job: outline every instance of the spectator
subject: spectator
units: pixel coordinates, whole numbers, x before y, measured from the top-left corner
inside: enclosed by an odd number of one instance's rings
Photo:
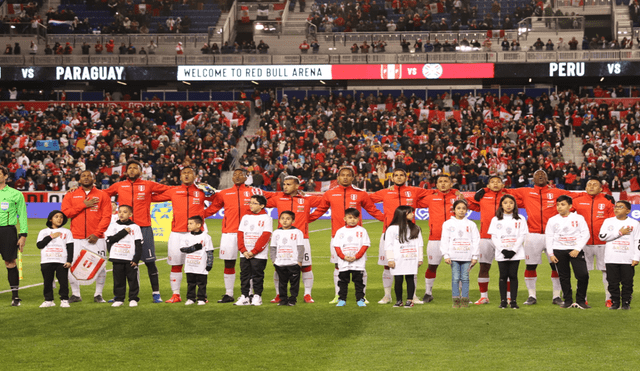
[[[370,46],[365,40],[361,46],[360,47],[361,53],[366,54],[370,53],[369,52]]]
[[[266,44],[263,40],[260,40],[259,44],[257,45],[257,49],[258,53],[262,54],[266,54],[268,52],[269,46],[270,45]]]
[[[417,39],[414,45],[414,52],[417,53],[421,53],[423,46],[421,38]]]
[[[218,43],[213,43],[211,46],[211,53],[214,54],[219,54],[220,52],[219,48],[217,44]]]
[[[404,53],[408,53],[410,52],[409,47],[410,47],[410,43],[404,39],[403,39],[400,44],[402,48],[402,52]],[[353,46],[352,48],[352,52],[354,52],[353,50]],[[354,46],[357,46],[355,43]],[[357,53],[357,49],[355,52]]]
[[[150,55],[156,54],[157,46],[153,40],[152,41],[151,39],[150,44],[148,47],[148,54],[152,54]]]
[[[15,43],[14,50],[13,49],[14,55],[20,55],[21,53],[21,48],[19,43]]]
[[[91,47],[85,41],[81,47],[83,56],[84,55],[89,55],[89,52]]]
[[[147,55],[147,52],[144,47],[141,47],[140,51],[137,53],[140,55]]]
[[[310,45],[312,50],[313,55],[314,54],[317,54],[319,51],[320,46],[317,40],[313,40]]]
[[[127,54],[127,49],[128,51],[127,45],[126,47],[125,43],[121,43],[121,46],[119,48],[119,55],[123,55]]]
[[[45,55],[51,55],[53,54],[53,50],[51,49],[50,45],[46,44],[44,49]]]
[[[102,54],[102,52],[104,48],[102,44],[98,41],[94,46],[95,54]]]
[[[578,42],[575,37],[572,37],[568,44],[569,44],[569,50],[577,50]]]
[[[354,43],[350,49],[352,54],[357,54],[359,50],[359,48],[357,44],[358,43]]]
[[[37,54],[38,47],[36,43],[33,41],[31,41],[30,46],[30,54],[33,55]]]
[[[13,53],[13,49],[11,45],[9,44],[7,44],[5,49],[5,53],[3,54],[8,55],[12,55]]]
[[[200,49],[202,54],[211,54],[211,49],[208,44],[209,43],[204,43],[203,47]]]
[[[554,49],[554,45],[552,41],[550,40],[552,39],[548,39],[548,41],[545,46],[547,52],[548,51],[553,51]]]
[[[108,54],[113,54],[115,46],[113,38],[112,40],[111,38],[105,46],[106,50]]]
[[[73,48],[69,42],[67,42],[64,48],[64,54],[67,55],[71,55],[73,51]]]
[[[301,53],[306,54],[310,48],[310,46],[307,42],[307,40],[305,40],[300,44],[299,48],[301,51]]]
[[[178,55],[182,55],[184,54],[183,45],[182,47],[182,42],[178,42],[175,49],[176,49],[177,56]]]
[[[545,45],[541,40],[539,37],[533,45],[536,51],[542,51],[545,46]]]
[[[137,53],[137,51],[135,47],[132,43],[130,43],[127,49],[127,54],[132,55],[138,54]]]
[[[510,47],[510,43],[508,41],[506,35],[501,43],[502,51],[509,51]]]

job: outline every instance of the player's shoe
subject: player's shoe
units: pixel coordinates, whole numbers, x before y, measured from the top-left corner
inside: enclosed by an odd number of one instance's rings
[[[243,295],[241,295],[238,299],[234,305],[239,306],[246,306],[251,305],[249,298],[248,298]]]
[[[171,298],[170,299],[165,302],[167,303],[175,303],[182,302],[182,300],[180,294],[173,294]]]
[[[622,304],[621,309],[624,310],[630,310],[630,303],[628,302],[626,302]]]
[[[275,296],[274,299],[271,300],[270,303],[279,303],[280,301],[280,296],[279,294]]]
[[[163,301],[160,294],[154,294],[152,295],[153,299],[153,303],[162,303]]]
[[[488,304],[490,303],[489,299],[485,297],[482,297],[473,304],[478,305]]]
[[[418,298],[418,297],[414,295],[414,297],[412,301],[414,305],[416,304],[420,304],[420,305],[424,304],[424,302]]]
[[[197,305],[206,305],[207,303],[206,301],[202,300],[198,300]]]
[[[135,300],[131,300],[129,303],[129,307],[136,307],[138,306],[138,302]]]
[[[510,303],[510,307],[513,309],[520,309],[520,308],[515,300],[512,300]]]
[[[574,306],[574,303],[567,301],[565,301],[560,307],[565,309],[570,308]]]
[[[15,299],[12,299],[12,302],[11,306],[17,307],[21,305],[21,299],[17,298],[13,298]]]
[[[563,302],[562,298],[558,297],[554,297],[556,298],[553,298],[552,304],[555,305],[562,305],[563,303]]]
[[[398,308],[403,307],[403,302],[400,300],[396,302],[393,306],[393,308]]]
[[[392,300],[390,296],[386,296],[386,295],[377,303],[380,304],[389,304],[391,301]]]
[[[433,296],[430,294],[425,293],[425,295],[423,297],[422,301],[425,303],[429,303],[433,301]]]
[[[70,306],[69,301],[67,300],[61,300],[60,307],[65,308],[69,308]]]
[[[82,298],[78,296],[72,295],[69,299],[69,303],[71,303],[82,302]]]
[[[281,300],[276,304],[279,306],[287,306],[288,304],[288,300]]]
[[[405,303],[404,308],[412,308],[414,305],[413,301],[411,300],[407,300]]]
[[[580,309],[590,309],[591,307],[585,302],[583,303],[576,303],[575,306]]]
[[[251,305],[256,306],[261,306],[262,304],[262,299],[260,295],[253,295],[253,296],[251,300]]]
[[[53,301],[45,301],[38,307],[42,308],[55,307],[55,302]]]
[[[346,301],[344,300],[338,300],[337,304],[335,305],[338,307],[342,307],[346,306]]]
[[[192,299],[188,299],[185,303],[185,305],[192,305],[196,303],[192,300]]]
[[[110,306],[115,307],[119,307],[123,306],[124,302],[120,301],[116,301]]]
[[[298,302],[294,301],[288,301],[286,305],[289,306],[296,306],[296,303]]]
[[[111,303],[115,302],[115,297],[111,299],[110,299],[106,302]]]
[[[612,302],[611,306],[608,308],[611,310],[618,310],[620,307],[620,303],[618,302]]]
[[[606,307],[609,308],[611,307],[613,303],[611,299],[607,300],[606,301]]]
[[[367,305],[364,300],[365,299],[361,299],[355,303],[359,306],[357,307],[366,307]]]
[[[508,305],[506,300],[502,300],[500,304],[499,309],[504,309],[508,308]]]
[[[219,301],[218,299],[218,303],[232,303],[236,300],[233,297],[225,294]]]
[[[527,305],[533,305],[537,304],[537,299],[534,297],[531,296],[522,304]]]
[[[313,299],[310,294],[308,294],[304,295],[304,299],[303,297],[305,303],[314,303],[315,301]]]
[[[94,297],[94,302],[99,303],[107,303],[102,296],[103,295],[97,295],[95,296]]]
[[[369,302],[366,298],[365,296],[363,299],[365,303],[365,304],[369,304]]]
[[[330,304],[334,304],[338,303],[339,299],[339,295],[336,295],[333,300],[328,303]]]

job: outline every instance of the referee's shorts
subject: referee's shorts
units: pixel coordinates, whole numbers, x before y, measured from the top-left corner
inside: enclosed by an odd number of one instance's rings
[[[17,249],[18,238],[16,226],[12,225],[8,226],[0,226],[0,254],[4,261],[12,261],[17,259],[18,247]]]

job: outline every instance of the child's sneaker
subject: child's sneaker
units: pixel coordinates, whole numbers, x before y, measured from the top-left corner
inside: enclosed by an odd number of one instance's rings
[[[337,305],[335,306],[339,307],[343,307],[346,306],[346,301],[344,300],[338,300]]]
[[[280,301],[280,295],[278,295],[280,294],[276,295],[276,297],[269,302],[273,303],[279,303]]]
[[[509,306],[508,305],[506,300],[502,300],[500,305],[499,308],[501,309],[505,309]]]
[[[240,306],[246,306],[251,304],[251,303],[249,299],[243,295],[241,295],[238,299],[236,303],[233,305]]]
[[[418,298],[418,297],[414,295],[414,297],[412,301],[414,305],[417,304],[421,305],[425,303],[424,302]]]
[[[42,308],[55,307],[55,302],[51,301],[45,301],[38,307]]]
[[[391,298],[390,296],[386,296],[386,295],[377,303],[380,304],[386,304],[390,303],[392,299]]]
[[[451,307],[456,308],[460,308],[461,304],[461,301],[459,297],[454,297],[453,300],[453,306]]]
[[[70,306],[69,301],[67,300],[61,300],[60,307],[65,308],[69,308]]]
[[[366,307],[367,305],[364,300],[365,299],[360,299],[362,300],[357,301],[357,305],[360,307]]]
[[[339,302],[339,295],[336,294],[336,295],[333,300],[328,303],[330,304],[335,304]]]
[[[185,305],[193,305],[195,303],[194,300],[188,299],[185,303]]]
[[[119,307],[123,305],[125,303],[121,301],[116,301],[110,306],[115,307]]]
[[[131,300],[129,303],[129,307],[136,307],[138,306],[138,302],[135,300]]]
[[[403,307],[403,302],[400,300],[396,302],[393,306],[393,308],[398,308]]]
[[[365,296],[363,299],[365,303],[365,304],[369,304],[369,302],[366,298]]]
[[[206,305],[206,301],[202,300],[198,300],[197,305]]]
[[[163,302],[161,298],[161,295],[159,294],[152,294],[153,299],[153,303],[161,303]]]
[[[258,295],[254,295],[251,301],[251,305],[255,306],[259,306],[262,305],[262,300],[261,296]]]
[[[411,300],[407,300],[404,306],[404,308],[412,308],[414,305],[413,301]]]
[[[460,307],[463,308],[468,308],[469,306],[469,298],[465,297],[464,297],[460,299]]]
[[[510,307],[513,309],[519,309],[519,307],[516,301],[514,300],[513,299],[510,303]]]

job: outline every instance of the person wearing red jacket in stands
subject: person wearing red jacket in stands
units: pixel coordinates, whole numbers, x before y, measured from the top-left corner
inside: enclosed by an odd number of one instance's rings
[[[127,205],[132,207],[133,213],[131,220],[140,227],[143,236],[142,249],[142,260],[147,268],[150,281],[152,287],[153,303],[162,303],[159,288],[158,270],[155,262],[156,260],[154,238],[153,230],[151,226],[151,205],[152,195],[163,193],[172,187],[154,182],[140,179],[142,172],[142,167],[138,161],[134,160],[127,161],[126,174],[129,179],[112,184],[107,190],[103,190],[110,196],[118,195],[117,201],[119,205]]]
[[[322,196],[300,195],[298,191],[300,185],[298,177],[292,176],[285,176],[283,183],[283,191],[274,193],[265,192],[265,196],[268,196],[267,207],[271,208],[276,207],[280,216],[283,211],[292,211],[295,215],[293,226],[303,232],[304,240],[303,244],[305,249],[301,268],[301,274],[305,290],[304,299],[305,303],[314,303],[311,294],[314,281],[314,276],[312,270],[312,262],[309,238],[309,218],[311,214],[311,208],[317,208],[322,202]],[[270,302],[275,303],[280,303],[279,290],[279,277],[277,272],[274,272],[274,280],[277,296]]]
[[[204,201],[212,201],[217,197],[213,196],[207,197],[204,192],[194,184],[196,177],[194,168],[189,167],[184,167],[181,172],[180,178],[182,185],[172,187],[162,193],[152,197],[152,202],[162,202],[171,201],[173,218],[171,231],[168,242],[168,264],[171,265],[170,282],[173,295],[166,303],[176,303],[181,302],[180,289],[182,278],[182,270],[185,255],[180,251],[182,238],[189,234],[188,223],[189,218],[197,215],[205,219],[215,213],[211,211],[213,204],[205,209]],[[206,232],[206,224],[203,227]]]
[[[113,39],[110,39],[108,43],[105,46],[107,53],[112,54],[113,54],[115,45]]]
[[[324,193],[322,203],[309,218],[309,223],[319,219],[330,208],[331,212],[332,240],[335,236],[337,230],[345,226],[345,210],[349,208],[355,208],[362,214],[362,207],[373,217],[384,222],[384,215],[379,211],[371,200],[367,192],[351,186],[355,178],[355,170],[351,167],[344,167],[339,170],[337,180],[338,185]],[[337,264],[338,258],[334,250],[331,248],[331,262],[336,265],[334,272],[335,298],[329,303],[337,304],[339,297],[338,277],[339,273]],[[367,280],[367,276],[365,271],[364,278],[365,287]],[[362,217],[358,223],[362,225]]]
[[[443,223],[448,220],[453,216],[452,204],[461,197],[458,190],[452,188],[452,181],[449,175],[444,174],[438,176],[436,182],[436,192],[426,197],[418,203],[417,208],[429,208],[429,221],[430,233],[427,246],[428,263],[428,267],[425,273],[425,294],[422,300],[426,303],[433,302],[432,289],[436,276],[437,269],[442,259],[442,253],[440,249],[440,243]]]
[[[236,261],[238,257],[238,245],[237,234],[240,223],[243,216],[251,213],[249,205],[250,200],[253,195],[265,194],[261,189],[247,186],[244,184],[247,179],[247,172],[243,169],[235,169],[232,176],[233,186],[217,193],[210,207],[211,215],[224,208],[224,215],[222,223],[222,233],[221,237],[219,258],[224,261],[225,266],[224,271],[224,277],[225,293],[218,303],[234,303],[234,299],[235,269]]]
[[[601,240],[598,236],[605,219],[614,217],[614,211],[615,201],[613,197],[602,192],[602,184],[600,180],[593,178],[588,181],[586,185],[586,193],[583,193],[573,199],[573,207],[578,214],[582,215],[585,219],[589,228],[590,233],[590,237],[586,245],[583,250],[588,269],[594,270],[594,258],[595,256],[596,268],[602,272],[603,280],[606,296],[606,306],[611,307],[612,303],[610,294],[608,290],[608,285],[605,262],[604,261],[604,250],[606,242]]]
[[[391,291],[393,284],[393,278],[387,264],[386,255],[384,248],[384,234],[391,222],[398,206],[409,206],[413,207],[425,197],[433,193],[433,191],[422,188],[408,186],[405,184],[407,180],[407,174],[405,170],[401,169],[395,169],[392,174],[393,186],[389,188],[380,190],[370,195],[371,201],[375,203],[383,202],[384,217],[382,234],[380,240],[379,245],[378,264],[384,266],[383,275],[383,285],[385,296],[377,303],[382,304],[387,304],[391,302]],[[414,296],[414,304],[421,304],[420,300]]]
[[[522,304],[532,305],[537,303],[536,287],[537,277],[537,265],[542,263],[541,253],[546,252],[545,229],[549,219],[558,214],[556,206],[556,198],[562,195],[571,195],[571,192],[551,187],[548,183],[547,173],[543,170],[537,170],[533,176],[534,187],[519,188],[510,190],[511,194],[515,196],[518,203],[518,208],[525,208],[527,215],[527,222],[530,233],[525,237],[525,260],[526,264],[525,281],[529,294],[528,299]],[[560,296],[561,288],[556,265],[549,260],[553,287],[553,298],[552,303],[561,306],[563,302]]]
[[[71,221],[71,230],[74,240],[74,262],[84,248],[106,259],[106,241],[104,235],[111,221],[111,202],[108,195],[94,186],[95,176],[91,171],[85,170],[80,175],[79,183],[80,187],[74,191],[67,193],[63,200],[61,210]],[[94,302],[105,303],[102,293],[106,279],[106,269],[104,265],[96,277],[96,288],[94,296]],[[70,303],[82,301],[79,281],[71,274],[69,278],[72,295],[69,299]]]

